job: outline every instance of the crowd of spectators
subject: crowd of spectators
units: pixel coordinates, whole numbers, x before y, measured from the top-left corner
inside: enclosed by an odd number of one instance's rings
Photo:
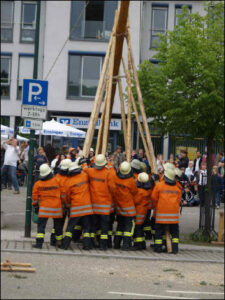
[[[163,165],[167,162],[172,163],[181,170],[182,174],[180,180],[183,186],[182,197],[182,204],[188,206],[198,205],[200,202],[204,205],[205,189],[207,182],[207,148],[203,155],[198,149],[194,161],[189,161],[186,150],[181,150],[179,154],[175,156],[171,153],[168,160],[163,160],[163,154],[157,154],[156,160],[157,170],[158,174],[162,174],[164,170]],[[19,185],[22,185],[27,174],[28,170],[28,153],[29,147],[28,143],[22,141],[18,147],[17,140],[12,137],[10,139],[2,142],[1,147],[1,188],[5,188],[12,189],[12,184],[14,188],[14,193],[19,193]],[[60,162],[64,159],[69,158],[73,161],[82,156],[82,150],[80,146],[75,148],[64,145],[58,151],[49,143],[44,147],[40,147],[35,151],[34,162],[34,182],[38,181],[40,165],[44,163],[48,163],[52,170],[53,174],[57,173]],[[213,154],[212,160],[213,164],[211,181],[212,195],[212,204],[219,209],[221,201],[224,201],[224,152],[219,152],[217,155]],[[131,154],[131,158],[134,168],[138,160],[142,165],[142,170],[146,168],[146,172],[151,173],[151,169],[148,161],[143,149],[133,150]],[[121,163],[126,160],[126,153],[122,151],[122,147],[118,145],[113,153],[109,155],[106,153],[107,160],[118,170]],[[93,159],[95,155],[94,149],[92,147],[88,158]],[[22,184],[20,183],[22,177]]]

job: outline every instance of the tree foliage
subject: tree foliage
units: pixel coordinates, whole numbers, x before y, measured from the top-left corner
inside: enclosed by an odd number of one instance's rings
[[[182,12],[179,16],[178,24],[173,31],[167,31],[167,35],[161,35],[158,47],[158,53],[153,57],[159,61],[157,66],[146,60],[139,67],[138,74],[147,117],[153,117],[152,124],[163,134],[169,133],[180,134],[188,134],[192,137],[204,137],[208,138],[219,139],[223,136],[224,118],[224,9],[223,2],[212,2],[207,3],[205,9],[205,15],[202,16],[198,13],[189,13],[187,6],[184,6]]]

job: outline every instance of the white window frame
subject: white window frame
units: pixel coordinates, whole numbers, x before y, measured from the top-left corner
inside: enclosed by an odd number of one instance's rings
[[[5,59],[5,58],[9,60],[9,66],[8,70],[9,68],[8,72],[9,76],[8,77],[8,82],[2,82],[3,77],[2,79],[1,77],[1,85],[4,86],[10,86],[11,78],[11,65],[12,57],[10,56],[2,56],[1,59]]]
[[[155,6],[153,7],[152,8],[152,12],[151,29],[151,41],[150,48],[156,48],[158,47],[154,46],[153,45],[152,37],[155,37],[156,35],[155,33],[153,36],[153,31],[158,31],[158,32],[162,31],[166,32],[168,25],[168,7],[165,7]],[[154,11],[157,10],[164,10],[166,12],[165,17],[165,29],[154,29]]]
[[[179,12],[177,15],[177,10],[180,10],[182,14],[182,7],[175,7],[175,19],[174,26],[177,26],[178,24],[177,20],[178,22],[178,18]],[[191,13],[191,8],[189,7],[188,6],[189,14]],[[185,4],[184,5],[185,7]]]
[[[7,2],[11,3],[11,8],[12,12],[11,10],[12,15],[12,19],[11,23],[7,22],[9,23],[2,23],[1,21],[1,28],[4,29],[13,29],[13,25],[14,21],[13,23],[14,19],[14,1],[1,1],[3,2]],[[2,24],[12,24],[10,25],[12,26],[8,26],[6,25],[6,26]]]
[[[23,25],[20,27],[24,30],[35,30],[36,28],[36,24],[37,8],[37,4],[36,2],[24,1],[22,3],[22,13],[21,24]],[[29,4],[35,5],[35,17],[34,24],[32,24],[32,27],[24,27],[24,6],[27,5],[31,5]]]
[[[34,56],[30,56],[23,55],[19,56],[18,67],[17,82],[17,99],[20,100],[22,99],[18,97],[18,95],[20,84],[19,85],[20,77],[19,79],[21,64],[21,58],[31,58],[33,61],[34,64]],[[22,90],[23,88],[23,82],[22,84]],[[32,73],[31,77],[33,75]]]
[[[84,61],[84,57],[96,57],[94,58],[98,57],[100,60],[99,69],[100,67],[99,72],[99,79],[100,77],[102,65],[103,56],[102,58],[102,56],[88,55],[82,55],[81,58],[82,56],[81,65],[81,79],[80,83],[81,85],[80,92],[81,90],[80,97],[88,98],[86,97],[94,98],[95,96],[96,95],[92,96],[88,95],[83,95],[83,69]]]

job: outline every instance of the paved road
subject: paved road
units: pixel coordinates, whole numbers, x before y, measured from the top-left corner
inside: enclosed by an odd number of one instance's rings
[[[180,263],[156,261],[126,260],[108,258],[78,257],[50,255],[30,254],[12,253],[2,252],[2,260],[9,259],[15,262],[27,262],[32,263],[32,267],[36,268],[36,273],[16,273],[2,272],[1,298],[4,299],[155,299],[223,299],[224,287],[224,266],[221,264]]]
[[[21,194],[17,195],[12,194],[12,191],[6,190],[2,190],[1,195],[1,208],[5,214],[4,218],[5,222],[5,229],[10,230],[23,230],[25,222],[26,198],[26,188],[22,186],[21,190]],[[182,213],[180,217],[180,230],[181,238],[183,234],[191,233],[198,229],[199,219],[199,207],[184,207]],[[219,215],[219,210],[216,210],[215,228],[217,232],[218,227]],[[51,230],[52,222],[48,222],[46,231]],[[32,231],[36,231],[36,225],[32,223]],[[221,205],[221,210],[224,209],[224,204]]]

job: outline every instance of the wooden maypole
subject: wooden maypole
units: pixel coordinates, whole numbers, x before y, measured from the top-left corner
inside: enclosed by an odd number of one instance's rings
[[[118,84],[121,107],[121,112],[124,136],[126,156],[129,162],[131,159],[131,114],[133,108],[141,136],[146,154],[148,160],[150,164],[153,173],[157,173],[156,162],[152,143],[142,98],[141,91],[135,66],[131,45],[130,30],[128,21],[129,1],[121,1],[120,8],[115,12],[114,24],[103,66],[96,94],[88,128],[83,149],[83,156],[88,157],[94,134],[96,123],[98,119],[103,98],[105,92],[104,102],[102,111],[100,127],[98,133],[96,150],[96,154],[102,153],[105,154],[107,149],[109,130],[110,123],[117,82]],[[125,115],[125,111],[122,86],[121,77],[125,77],[127,82],[128,90],[127,109],[127,119]],[[143,125],[140,123],[139,115],[132,91],[131,84],[131,79],[133,77],[136,89],[139,107]],[[128,67],[126,67],[122,56],[124,40],[127,42],[128,54]],[[120,76],[120,70],[121,60],[123,60],[123,67],[124,75]]]

